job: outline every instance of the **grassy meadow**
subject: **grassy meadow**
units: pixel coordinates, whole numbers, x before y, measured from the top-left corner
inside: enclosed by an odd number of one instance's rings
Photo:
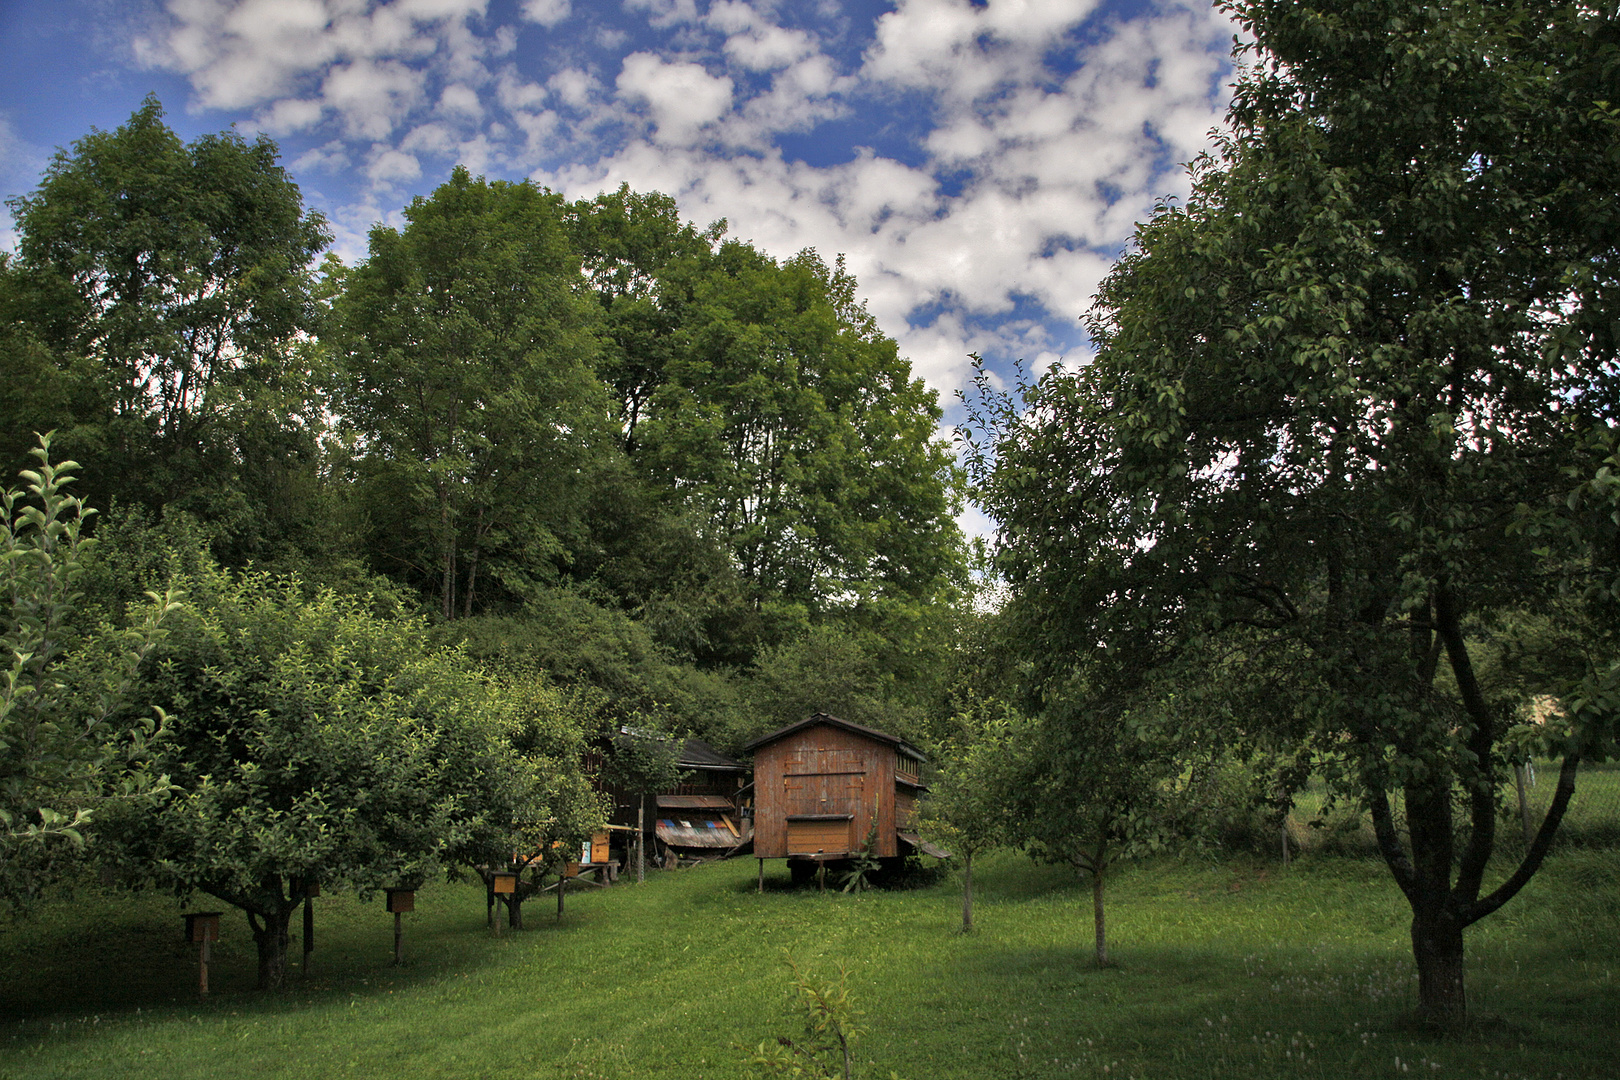
[[[0,924],[0,1077],[157,1077],[732,1078],[744,1075],[742,1045],[797,1031],[789,1015],[787,954],[818,975],[844,966],[867,1032],[856,1045],[863,1076],[929,1078],[1070,1077],[1149,1078],[1425,1076],[1503,1078],[1615,1077],[1620,1063],[1620,853],[1567,849],[1507,909],[1469,932],[1469,980],[1476,1027],[1467,1037],[1433,1037],[1408,1021],[1415,994],[1404,904],[1380,863],[1365,858],[1310,856],[1293,863],[1166,861],[1125,870],[1111,894],[1110,925],[1116,968],[1090,966],[1091,894],[1073,875],[1009,854],[985,860],[976,876],[976,933],[961,935],[958,881],[857,896],[789,888],[783,863],[767,863],[767,893],[756,894],[753,859],[650,875],[647,883],[571,893],[563,921],[545,901],[528,906],[529,930],[493,937],[485,927],[481,886],[430,885],[406,919],[405,964],[392,967],[392,922],[379,899],[319,898],[315,963],[280,996],[253,993],[254,953],[243,915],[229,912],[211,969],[212,998],[196,1000],[195,947],[180,943],[180,909],[172,898],[86,891],[49,907],[31,924]]]

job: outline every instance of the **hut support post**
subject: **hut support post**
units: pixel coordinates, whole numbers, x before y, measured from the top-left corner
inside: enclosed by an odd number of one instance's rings
[[[764,874],[764,859],[759,857],[758,862],[759,866],[758,875],[758,892],[763,894]]]
[[[644,884],[645,872],[645,793],[638,798],[637,866],[637,884]]]

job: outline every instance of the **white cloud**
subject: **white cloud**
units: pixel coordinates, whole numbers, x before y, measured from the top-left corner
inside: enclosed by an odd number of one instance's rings
[[[963,380],[968,351],[1046,364],[1084,353],[1079,318],[1110,259],[1159,196],[1186,186],[1164,163],[1189,159],[1203,147],[1224,103],[1218,97],[1232,26],[1201,0],[1161,0],[1146,15],[1099,15],[1099,0],[903,0],[862,26],[830,2],[816,18],[779,0],[625,0],[621,5],[521,0],[515,9],[471,0],[165,0],[166,27],[136,45],[145,62],[185,74],[203,108],[252,110],[259,129],[331,139],[294,162],[297,169],[358,170],[362,191],[331,213],[342,251],[363,250],[364,230],[390,203],[454,160],[493,175],[523,173],[578,197],[623,183],[676,195],[684,214],[703,224],[725,216],[733,233],[782,258],[811,245],[829,259],[843,251],[880,325],[898,338],[919,372],[946,395]],[[794,160],[782,150],[835,118],[871,132],[878,149],[842,148],[829,164]]]
[[[734,87],[731,78],[710,76],[699,64],[687,62],[669,63],[650,53],[636,52],[627,57],[615,84],[621,97],[646,103],[656,129],[655,138],[663,144],[688,145],[696,139],[699,129],[719,119],[730,109]]]
[[[320,120],[324,112],[324,106],[321,100],[288,98],[276,102],[270,108],[259,111],[255,118],[255,127],[272,135],[282,136],[314,127]]]
[[[313,171],[321,171],[335,174],[349,167],[352,162],[345,143],[340,140],[332,140],[322,146],[310,150],[301,155],[290,164],[294,172]]]
[[[651,26],[663,28],[683,23],[693,23],[699,20],[695,0],[625,0],[624,5],[626,10],[647,12]]]
[[[457,83],[444,88],[441,93],[438,108],[439,112],[469,121],[478,121],[483,115],[484,111],[476,91],[466,85]]]
[[[580,69],[568,68],[557,72],[547,82],[547,88],[557,95],[560,101],[573,108],[582,110],[588,108],[594,95],[601,91],[601,85],[595,77]]]
[[[396,61],[357,60],[332,69],[322,84],[323,97],[341,114],[346,132],[352,137],[375,140],[387,137],[414,107],[418,107],[425,95],[424,79],[415,69]]]
[[[554,26],[568,18],[571,13],[571,0],[523,0],[520,8],[522,17],[528,21],[549,27]]]
[[[379,145],[364,171],[374,184],[381,186],[392,186],[419,178],[422,172],[419,159],[413,154]]]

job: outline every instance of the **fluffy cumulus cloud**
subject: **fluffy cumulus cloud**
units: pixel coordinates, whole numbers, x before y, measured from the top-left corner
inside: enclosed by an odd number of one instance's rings
[[[732,233],[783,257],[812,246],[828,257],[844,252],[874,313],[946,399],[964,378],[968,352],[1041,366],[1085,357],[1079,321],[1100,278],[1155,199],[1185,187],[1179,165],[1199,153],[1224,109],[1232,26],[1197,0],[919,0],[786,3],[779,0],[625,0],[590,4],[545,0],[164,0],[164,18],[133,46],[138,62],[186,76],[194,108],[282,137],[294,169],[313,173],[347,259],[363,255],[365,230],[441,180],[457,161],[495,177],[530,177],[577,197],[622,183],[673,193],[686,215],[702,223],[726,217]]]

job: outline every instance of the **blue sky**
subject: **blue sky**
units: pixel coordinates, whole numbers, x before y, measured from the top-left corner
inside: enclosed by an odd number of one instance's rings
[[[731,233],[783,258],[811,246],[829,258],[843,252],[875,316],[949,408],[972,351],[1002,370],[1017,358],[1034,367],[1086,355],[1080,317],[1112,259],[1157,198],[1186,189],[1180,165],[1200,151],[1225,110],[1233,26],[1200,0],[366,0],[0,0],[0,196],[31,190],[52,153],[94,127],[115,128],[153,91],[182,137],[229,128],[274,136],[307,201],[330,217],[345,261],[364,257],[366,230],[442,182],[457,162],[492,178],[531,179],[577,198],[620,184],[669,192],[700,225],[725,217]],[[10,247],[9,217],[0,216],[0,246]]]

